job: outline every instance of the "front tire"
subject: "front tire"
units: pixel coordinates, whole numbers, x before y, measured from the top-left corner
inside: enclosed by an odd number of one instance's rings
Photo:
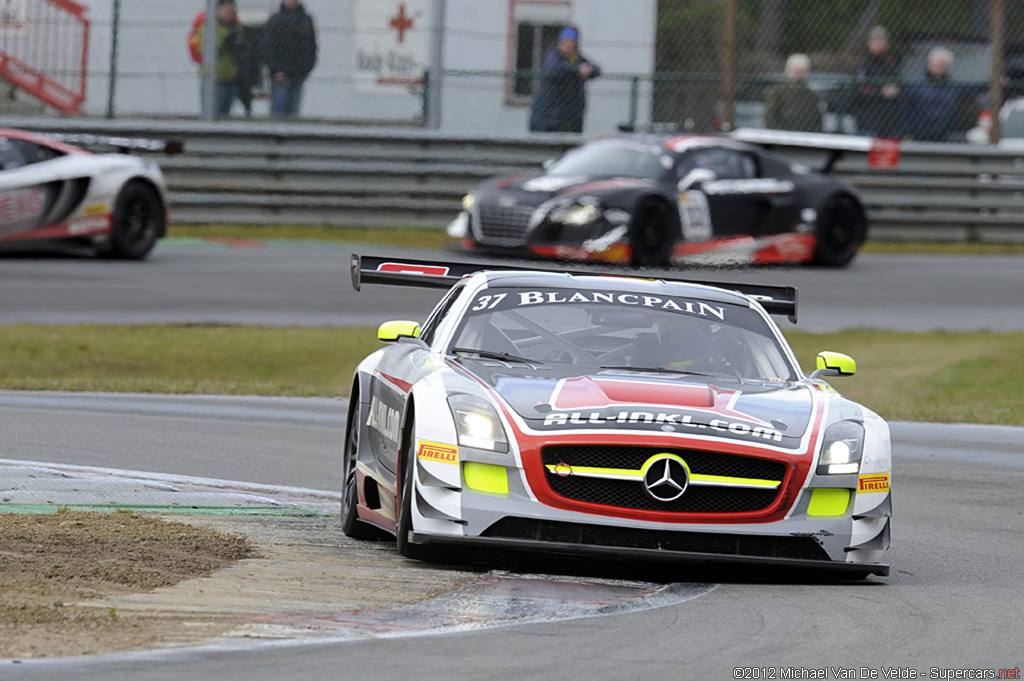
[[[408,558],[422,560],[430,560],[434,552],[427,547],[409,542],[409,535],[414,529],[412,514],[412,501],[415,494],[415,437],[415,417],[410,405],[407,426],[403,433],[399,463],[398,487],[399,507],[396,531],[396,546],[399,554]]]
[[[676,241],[679,230],[671,211],[665,202],[652,198],[642,199],[637,205],[630,229],[630,241],[632,249],[632,257],[631,264],[635,267],[668,267],[672,247]]]
[[[863,211],[856,201],[848,195],[839,195],[829,199],[820,213],[814,263],[818,265],[830,267],[845,267],[852,261],[866,237],[867,226]]]
[[[156,242],[165,232],[165,211],[159,196],[151,186],[143,182],[136,180],[126,184],[116,198],[112,221],[109,255],[115,258],[134,260],[143,259],[150,253]]]
[[[380,538],[381,532],[358,518],[358,495],[356,467],[358,459],[359,433],[358,405],[349,416],[345,442],[345,452],[343,466],[343,486],[341,508],[342,529],[345,535],[351,538],[363,540],[372,540]],[[355,404],[358,397],[355,393],[352,398]]]

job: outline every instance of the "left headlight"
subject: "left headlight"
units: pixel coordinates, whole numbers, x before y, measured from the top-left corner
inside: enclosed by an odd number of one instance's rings
[[[602,210],[599,206],[592,204],[573,204],[573,205],[558,207],[551,211],[548,217],[550,221],[555,223],[579,226],[593,222],[601,218],[602,214]]]
[[[467,212],[472,212],[475,207],[476,203],[476,197],[471,193],[465,195],[462,200],[462,208]]]
[[[497,413],[489,403],[478,397],[466,394],[449,395],[448,403],[455,420],[459,445],[498,452],[508,452],[508,443],[506,435]]]
[[[828,428],[825,434],[821,455],[818,462],[817,473],[821,475],[854,474],[859,472],[864,438],[864,428],[862,424],[851,421],[843,421],[834,424]]]

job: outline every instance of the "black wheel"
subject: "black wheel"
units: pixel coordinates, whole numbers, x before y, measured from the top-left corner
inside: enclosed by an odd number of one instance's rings
[[[855,200],[850,196],[840,195],[831,198],[819,213],[817,241],[814,259],[815,264],[831,267],[843,267],[849,264],[866,238],[867,226],[863,212]]]
[[[365,540],[379,539],[382,534],[380,530],[360,520],[357,513],[358,496],[356,466],[358,458],[359,429],[358,406],[349,416],[345,444],[343,468],[343,487],[341,505],[342,530],[348,537]],[[354,392],[352,400],[358,399]]]
[[[649,198],[643,200],[637,205],[630,228],[630,241],[632,249],[632,265],[636,267],[668,267],[672,247],[676,241],[679,230],[671,210],[664,201]]]
[[[396,543],[399,554],[408,558],[423,560],[430,560],[433,554],[429,547],[419,545],[409,542],[409,534],[414,528],[412,518],[412,499],[415,494],[414,477],[415,473],[414,428],[414,415],[410,409],[407,425],[403,434],[399,460],[398,481],[398,515],[396,533]]]
[[[152,187],[140,181],[131,181],[123,187],[115,202],[111,235],[109,255],[116,258],[137,260],[145,258],[165,231],[165,212],[160,198]]]

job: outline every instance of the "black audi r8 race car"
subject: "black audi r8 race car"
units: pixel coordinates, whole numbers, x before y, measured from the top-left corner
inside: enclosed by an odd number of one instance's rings
[[[866,212],[855,188],[763,148],[725,137],[630,134],[587,142],[546,167],[543,173],[487,180],[463,198],[463,210],[447,228],[469,250],[643,266],[808,263],[836,267],[846,266],[855,257],[868,232]]]
[[[383,531],[396,537],[398,552],[413,558],[448,560],[454,552],[484,547],[706,564],[760,564],[834,572],[851,577],[888,574],[891,456],[889,427],[877,414],[837,393],[822,377],[854,374],[854,360],[831,351],[818,354],[816,372],[804,374],[771,314],[796,316],[796,291],[791,287],[725,284],[393,259],[352,255],[353,285],[388,284],[449,289],[425,321],[399,320],[382,323],[377,336],[387,345],[359,363],[351,387],[343,468],[342,529],[351,538],[371,538]]]

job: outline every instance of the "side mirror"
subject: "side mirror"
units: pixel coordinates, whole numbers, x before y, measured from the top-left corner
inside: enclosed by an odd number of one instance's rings
[[[712,170],[704,168],[695,168],[687,173],[679,182],[677,186],[679,191],[684,191],[697,184],[705,182],[716,180],[716,175]]]
[[[385,322],[378,328],[378,338],[381,342],[388,343],[398,342],[402,338],[418,338],[421,330],[418,322],[405,320],[397,320]]]
[[[556,159],[551,158],[546,160],[541,164],[543,169],[546,171],[551,169],[556,163]]]
[[[809,378],[814,379],[824,376],[853,376],[856,372],[856,362],[850,357],[844,354],[833,352],[825,351],[818,354],[816,359],[817,369],[811,374]]]

